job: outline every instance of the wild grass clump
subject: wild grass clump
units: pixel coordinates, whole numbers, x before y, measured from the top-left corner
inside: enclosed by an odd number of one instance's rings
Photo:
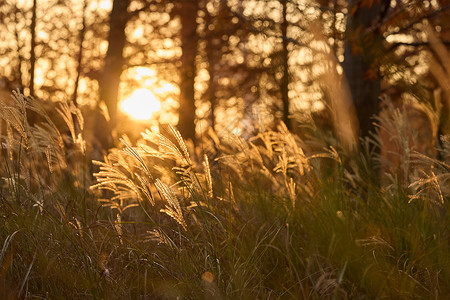
[[[448,137],[442,137],[442,146],[438,149],[441,159],[418,152],[411,143],[399,143],[409,148],[397,155],[411,163],[392,166],[403,170],[392,174],[382,161],[386,158],[364,146],[358,153],[347,153],[337,140],[316,138],[313,130],[301,138],[289,132],[284,124],[246,140],[232,135],[217,136],[213,131],[194,148],[186,144],[176,129],[170,126],[164,127],[161,134],[146,130],[135,144],[124,135],[120,147],[111,149],[102,161],[93,161],[92,167],[84,154],[81,119],[76,108],[66,104],[59,122],[27,102],[35,101],[16,94],[15,104],[3,104],[2,117],[8,128],[2,136],[3,153],[1,216],[4,223],[0,232],[3,245],[0,255],[0,288],[12,297],[128,298],[171,299],[183,298],[234,299],[298,298],[308,299],[339,298],[443,298],[450,293],[448,190],[450,144]],[[400,132],[398,139],[407,138],[395,123],[385,121],[385,129]],[[32,108],[41,117],[32,124],[25,113]],[[410,166],[429,166],[416,172]],[[89,169],[95,169],[92,179]]]

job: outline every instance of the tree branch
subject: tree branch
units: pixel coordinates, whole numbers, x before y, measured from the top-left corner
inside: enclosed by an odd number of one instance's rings
[[[177,60],[175,59],[165,59],[163,60],[150,62],[138,63],[134,64],[136,63],[125,62],[124,65],[126,68],[143,67],[152,67],[156,65],[171,64],[172,64]]]
[[[394,50],[400,46],[409,46],[413,47],[424,46],[428,46],[432,43],[428,42],[410,42],[412,43],[404,42],[395,42],[397,43],[392,43],[390,47],[387,49],[390,51]],[[439,41],[443,44],[447,46],[450,46],[450,41]]]

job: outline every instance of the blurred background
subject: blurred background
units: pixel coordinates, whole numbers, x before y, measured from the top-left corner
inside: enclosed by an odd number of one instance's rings
[[[201,136],[211,127],[218,133],[231,132],[245,137],[266,128],[273,128],[282,120],[292,132],[298,131],[302,124],[311,120],[323,128],[333,128],[345,135],[367,136],[373,128],[373,116],[380,111],[380,96],[389,96],[394,102],[405,94],[420,102],[427,103],[439,114],[439,133],[448,133],[449,86],[447,72],[450,67],[446,48],[450,43],[450,2],[446,0],[393,0],[389,1],[361,0],[139,0],[2,0],[0,6],[0,86],[3,99],[15,89],[50,103],[56,100],[71,101],[84,110],[87,126],[100,132],[94,133],[105,147],[111,147],[118,133],[133,131],[139,126],[158,130],[158,124],[177,124],[184,138],[194,140]]]

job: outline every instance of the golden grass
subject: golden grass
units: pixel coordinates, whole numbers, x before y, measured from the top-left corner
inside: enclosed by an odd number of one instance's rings
[[[203,297],[248,299],[263,298],[438,298],[447,295],[450,282],[448,198],[449,163],[416,150],[401,131],[404,111],[392,110],[394,118],[385,119],[383,125],[387,131],[400,132],[398,137],[405,163],[398,165],[407,176],[389,173],[385,183],[379,184],[381,162],[366,152],[349,153],[338,139],[314,138],[315,131],[302,137],[290,133],[284,124],[246,140],[232,135],[218,136],[212,132],[203,142],[205,151],[190,151],[175,127],[169,127],[167,136],[146,131],[135,144],[123,136],[120,148],[111,149],[102,161],[88,162],[89,146],[82,141],[83,120],[76,108],[68,104],[57,104],[60,117],[56,120],[49,112],[55,108],[46,108],[36,100],[15,93],[14,103],[2,103],[1,117],[7,129],[2,134],[2,195],[0,203],[0,216],[5,224],[0,231],[0,238],[4,241],[0,256],[0,287],[13,297],[48,297],[159,298],[196,298]],[[442,137],[443,147],[436,149],[444,159],[450,155],[449,136]],[[418,172],[410,172],[410,165],[429,166]],[[31,123],[29,110],[38,115]],[[91,176],[90,168],[98,168]]]

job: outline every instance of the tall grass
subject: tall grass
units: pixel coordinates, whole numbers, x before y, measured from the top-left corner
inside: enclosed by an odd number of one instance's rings
[[[450,292],[448,184],[449,162],[415,152],[404,134],[398,134],[403,152],[398,154],[404,159],[428,167],[412,173],[409,164],[399,164],[400,173],[380,174],[384,159],[364,148],[358,153],[349,153],[333,138],[318,138],[314,130],[306,131],[302,138],[290,133],[282,123],[277,129],[262,132],[247,140],[231,135],[217,137],[213,131],[201,142],[203,151],[187,146],[176,129],[168,125],[163,134],[146,131],[134,145],[125,135],[119,147],[110,150],[103,161],[88,162],[82,137],[82,117],[76,108],[66,103],[57,104],[57,108],[45,109],[40,102],[15,93],[12,102],[2,102],[2,182],[0,242],[0,292],[7,297],[49,298],[244,299],[300,298],[307,299],[339,298],[445,298]],[[448,158],[450,154],[449,137],[443,136],[440,157]],[[391,130],[401,132],[398,121],[383,123]]]

